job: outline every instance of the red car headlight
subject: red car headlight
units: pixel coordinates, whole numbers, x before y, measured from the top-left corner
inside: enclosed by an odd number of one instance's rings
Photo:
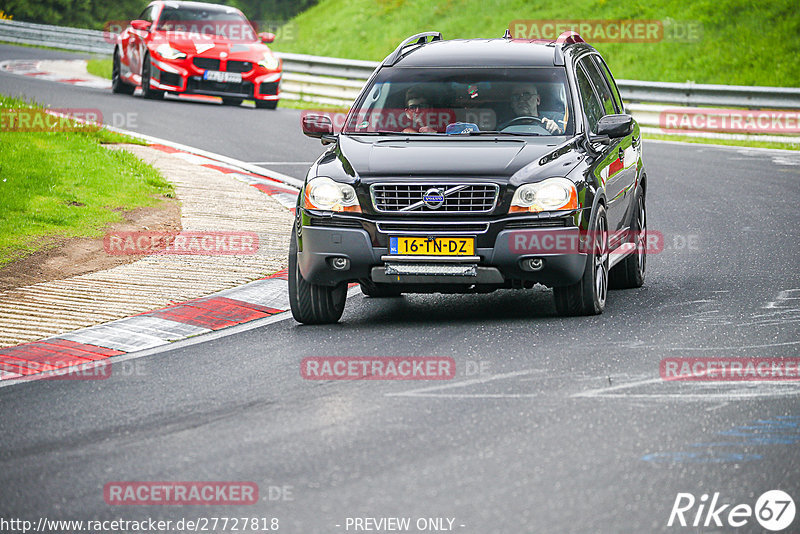
[[[186,54],[180,51],[173,48],[165,43],[160,45],[156,49],[156,53],[163,58],[169,60],[185,59],[187,56]]]

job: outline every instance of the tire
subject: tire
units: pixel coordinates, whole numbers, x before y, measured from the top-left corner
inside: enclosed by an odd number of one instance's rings
[[[129,95],[133,94],[135,90],[135,86],[128,84],[121,79],[121,66],[118,52],[116,49],[113,56],[112,77],[112,92],[116,94],[125,94]]]
[[[272,110],[276,109],[278,104],[278,100],[255,100],[255,105],[257,109],[268,109]]]
[[[609,274],[609,288],[614,289],[625,289],[641,287],[644,283],[646,267],[647,228],[645,196],[643,190],[637,195],[636,208],[636,213],[632,227],[632,231],[636,244],[636,253],[630,255],[612,268]]]
[[[369,280],[364,280],[359,282],[361,291],[365,296],[373,298],[386,298],[399,297],[403,294],[399,290],[390,285],[382,284],[377,284]]]
[[[142,73],[142,87],[143,97],[147,99],[163,99],[165,92],[163,91],[155,90],[150,87],[150,83],[152,66],[149,54],[147,54],[144,59]]]
[[[608,286],[609,259],[608,248],[608,228],[605,207],[598,205],[589,234],[592,240],[587,258],[585,269],[581,280],[570,286],[553,288],[555,308],[560,316],[596,315],[601,314],[605,308]]]
[[[238,106],[242,103],[244,99],[240,98],[226,97],[222,97],[222,101],[223,105]]]
[[[293,229],[289,249],[289,296],[291,312],[296,321],[306,324],[325,324],[336,323],[341,317],[344,309],[348,287],[347,283],[343,282],[334,287],[311,284],[305,280],[300,272],[297,259],[297,250],[296,227]]]

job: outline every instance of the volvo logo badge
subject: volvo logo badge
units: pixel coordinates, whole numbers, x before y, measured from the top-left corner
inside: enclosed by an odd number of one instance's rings
[[[433,209],[437,209],[443,205],[445,199],[443,194],[441,190],[437,188],[430,188],[423,196],[423,202],[428,208]]]

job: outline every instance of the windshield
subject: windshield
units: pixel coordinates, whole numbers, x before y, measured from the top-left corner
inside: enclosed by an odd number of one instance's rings
[[[215,36],[224,37],[230,40],[253,42],[257,40],[256,34],[248,20],[239,11],[232,9],[207,9],[191,7],[176,7],[166,6],[159,18],[157,30],[185,34],[187,38],[195,38],[203,36]]]
[[[474,135],[499,132],[504,134],[540,136],[571,135],[574,130],[564,68],[549,67],[537,68],[412,68],[396,67],[381,70],[348,117],[343,132],[360,134],[379,133]]]

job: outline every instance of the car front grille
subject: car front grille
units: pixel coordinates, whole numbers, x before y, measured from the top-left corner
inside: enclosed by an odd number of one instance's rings
[[[178,74],[160,71],[159,78],[160,83],[167,85],[178,87],[182,87],[181,78]]]
[[[204,94],[216,96],[226,96],[246,98],[253,96],[254,85],[250,82],[244,81],[240,83],[212,82],[212,81],[204,80],[198,76],[188,78],[187,88],[187,92],[191,93]]]
[[[259,94],[264,95],[273,95],[277,94],[279,85],[278,82],[266,82],[260,84],[259,89]]]
[[[214,70],[219,70],[220,66],[220,60],[215,58],[195,57],[193,60],[193,64],[197,67],[201,69]]]
[[[389,213],[429,213],[433,214],[444,213],[488,213],[495,207],[499,191],[499,185],[488,183],[380,183],[371,185],[371,193],[375,209],[380,212]],[[437,208],[435,202],[425,204],[423,196],[436,196],[437,192],[444,197],[443,202]]]
[[[228,61],[226,69],[229,72],[236,72],[241,73],[248,72],[253,69],[253,65],[251,62],[243,61]]]
[[[488,229],[490,223],[437,223],[409,221],[404,223],[386,222],[376,222],[378,230],[384,233],[392,233],[399,232],[408,234],[413,233],[418,233],[428,235],[432,233],[463,234],[461,233],[470,234],[485,233]]]

